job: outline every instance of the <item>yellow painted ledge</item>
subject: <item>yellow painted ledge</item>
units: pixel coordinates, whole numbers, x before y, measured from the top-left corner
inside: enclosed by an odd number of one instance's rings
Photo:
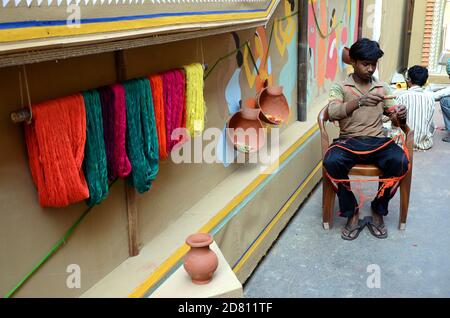
[[[315,125],[286,151],[281,155],[279,162],[272,165],[268,168],[248,185],[243,191],[230,202],[215,216],[205,225],[197,232],[208,233],[216,226],[240,203],[259,185],[282,163],[296,150],[304,144],[318,129],[318,125]],[[168,259],[141,285],[128,296],[134,298],[143,297],[147,291],[151,288],[167,273],[178,263],[190,248],[185,244],[184,244]]]

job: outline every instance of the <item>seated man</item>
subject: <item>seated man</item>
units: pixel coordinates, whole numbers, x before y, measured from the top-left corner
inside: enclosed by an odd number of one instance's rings
[[[388,143],[391,139],[384,137],[382,129],[382,119],[383,113],[388,114],[388,109],[392,109],[395,102],[391,99],[384,99],[384,97],[391,94],[389,86],[373,77],[378,61],[384,54],[377,42],[362,38],[353,44],[350,50],[350,55],[354,72],[345,79],[342,83],[336,84],[331,88],[329,105],[328,109],[330,121],[339,121],[340,131],[340,137],[334,141],[326,155],[323,163],[326,170],[332,178],[342,180],[348,179],[348,173],[355,164],[375,164],[384,172],[384,178],[397,177],[404,175],[408,169],[408,160],[403,150],[393,142]],[[346,240],[353,240],[358,236],[364,225],[359,223],[359,211],[357,201],[347,182],[339,182],[337,195],[339,200],[340,216],[348,218],[347,224],[342,231],[341,237]],[[368,224],[371,233],[378,238],[387,238],[387,231],[382,217],[388,214],[388,203],[391,198],[391,187],[384,191],[382,196],[375,198],[371,203],[373,221]],[[395,112],[399,120],[404,121],[406,117],[406,107],[398,106]],[[355,151],[362,151],[369,154],[354,153]]]
[[[440,104],[443,115],[445,127],[447,134],[442,140],[445,142],[450,142],[450,92],[450,88],[448,88],[445,92],[445,93],[438,96],[435,95],[435,98],[441,97],[440,102]],[[447,62],[447,66],[446,70],[450,80],[450,58]]]
[[[428,72],[427,68],[417,65],[409,69],[406,81],[408,88],[407,92],[397,97],[397,103],[406,106],[407,110],[407,122],[410,128],[414,130],[414,149],[427,150],[433,146],[433,137],[435,130],[433,119],[435,108],[435,101],[433,96],[430,92],[425,92],[423,87],[428,79]]]

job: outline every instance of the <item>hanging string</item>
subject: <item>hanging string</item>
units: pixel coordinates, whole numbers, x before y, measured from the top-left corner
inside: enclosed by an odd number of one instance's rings
[[[331,29],[328,34],[324,35],[326,34],[321,30],[318,20],[314,5],[315,4],[311,3],[313,14],[316,26],[318,30],[321,37],[324,38],[328,38],[331,34],[332,32],[336,30],[339,25],[343,23],[343,20],[346,10],[347,12],[347,8],[348,2],[345,2],[345,6],[343,10],[342,16],[339,22],[337,22],[335,26],[331,28]]]
[[[247,46],[247,47],[249,50],[250,57],[254,67],[259,75],[259,71],[257,65],[256,65],[254,57],[249,45],[249,42],[247,41],[238,48],[218,59],[209,70],[205,76],[204,75],[204,80],[206,80],[218,64],[222,61],[233,55],[239,51],[243,48]]]
[[[159,169],[159,160],[158,141],[151,89],[149,80],[146,78],[140,78],[127,81],[123,83],[126,94],[127,125],[126,140],[127,151],[132,167],[131,173],[127,179],[129,184],[135,187],[139,193],[143,193],[147,191],[151,188],[152,182],[155,179]]]
[[[106,155],[104,137],[104,133],[101,102],[99,94],[97,90],[90,90],[82,93],[84,100],[86,112],[86,120],[87,130],[86,134],[85,155],[83,164],[83,168],[89,188],[89,198],[86,203],[90,206],[98,204],[105,199],[108,194],[108,175]]]
[[[298,11],[295,12],[291,14],[280,18],[275,20],[276,22],[275,21],[272,25],[270,34],[269,41],[267,49],[266,54],[264,65],[267,65],[270,49],[273,37],[274,28],[277,22],[278,23],[288,19],[296,15],[298,15]]]
[[[186,126],[191,136],[197,135],[204,131],[205,121],[206,107],[203,92],[204,88],[203,71],[203,66],[198,63],[185,66],[184,67],[186,74]]]
[[[86,117],[84,101],[81,94],[73,95],[33,105],[34,119],[30,125],[25,125],[25,136],[28,152],[30,168],[33,180],[37,187],[40,205],[44,207],[64,207],[68,205],[89,198],[89,191],[82,168],[86,138]]]
[[[27,121],[27,124],[31,124],[32,119],[33,115],[32,106],[31,101],[29,88],[27,76],[26,70],[26,66],[24,65],[21,67],[23,68],[25,84],[25,87],[27,95],[28,106],[30,114],[30,115]],[[21,93],[22,95],[22,92]]]

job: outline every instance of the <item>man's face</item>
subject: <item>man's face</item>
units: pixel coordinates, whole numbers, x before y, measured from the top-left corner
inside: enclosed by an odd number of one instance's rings
[[[355,62],[353,61],[352,63],[355,73],[361,78],[365,80],[370,80],[374,73],[377,67],[377,60],[359,60]]]

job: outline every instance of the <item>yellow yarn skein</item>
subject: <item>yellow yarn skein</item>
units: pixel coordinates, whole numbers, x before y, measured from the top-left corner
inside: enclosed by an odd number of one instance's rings
[[[204,99],[204,81],[203,77],[204,73],[203,66],[197,63],[184,66],[186,77],[186,127],[192,137],[199,134],[205,129],[205,123],[206,107]]]

